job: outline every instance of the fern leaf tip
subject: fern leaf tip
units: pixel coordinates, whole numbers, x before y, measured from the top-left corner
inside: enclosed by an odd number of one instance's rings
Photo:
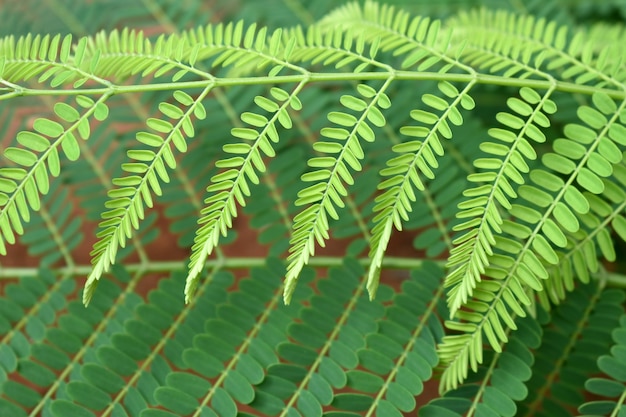
[[[289,305],[291,301],[292,296],[296,286],[297,280],[297,276],[294,277],[293,275],[288,275],[285,279],[285,285],[283,293],[283,301],[285,305]]]
[[[98,283],[99,277],[92,272],[89,276],[86,282],[84,287],[82,301],[84,306],[87,308],[92,298]]]
[[[380,266],[375,265],[371,265],[368,276],[368,280],[366,286],[369,296],[369,300],[372,301],[375,299],[377,291],[379,285],[380,273]]]

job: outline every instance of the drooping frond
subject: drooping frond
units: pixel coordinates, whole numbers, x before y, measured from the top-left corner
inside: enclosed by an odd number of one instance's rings
[[[54,112],[61,122],[47,118],[37,118],[33,124],[33,131],[23,131],[18,133],[17,140],[21,147],[9,147],[4,150],[4,156],[15,165],[0,168],[0,182],[2,186],[0,194],[0,254],[6,254],[6,243],[15,244],[15,234],[23,234],[23,222],[29,222],[31,210],[39,211],[41,205],[40,194],[47,194],[50,189],[50,176],[57,177],[61,171],[61,151],[68,160],[75,160],[81,155],[76,136],[83,140],[89,139],[90,130],[89,124],[92,117],[103,120],[107,117],[108,110],[105,104],[108,94],[103,96],[97,101],[85,96],[76,96],[77,107],[81,109],[82,113],[65,103],[59,102],[54,107]]]
[[[374,225],[370,247],[370,257],[372,261],[369,272],[368,289],[372,298],[375,294],[382,262],[393,227],[402,231],[402,221],[409,221],[408,213],[412,211],[412,204],[416,199],[414,188],[422,192],[425,188],[420,178],[420,174],[431,180],[436,176],[433,172],[439,165],[437,158],[443,156],[444,150],[440,137],[450,139],[452,135],[449,123],[458,126],[464,122],[458,107],[468,110],[473,109],[474,103],[469,93],[473,83],[468,84],[461,92],[451,83],[440,83],[438,87],[441,93],[452,102],[432,94],[422,95],[422,103],[430,110],[416,109],[411,112],[411,118],[421,124],[401,127],[400,133],[417,139],[395,145],[392,150],[398,155],[387,162],[387,168],[380,171],[381,176],[388,178],[377,187],[383,192],[376,200]]]
[[[329,121],[340,127],[326,127],[321,130],[321,135],[332,141],[320,141],[313,144],[314,149],[321,154],[332,155],[312,158],[308,161],[308,166],[315,169],[301,176],[304,182],[316,183],[304,189],[298,195],[297,206],[308,206],[294,218],[293,234],[290,243],[289,265],[285,281],[285,300],[288,304],[300,271],[307,263],[310,256],[314,254],[315,244],[323,246],[328,238],[329,218],[338,219],[336,207],[343,207],[343,199],[348,193],[344,183],[349,185],[355,182],[349,170],[360,171],[362,167],[360,161],[365,157],[360,141],[374,142],[375,136],[370,124],[379,127],[385,126],[385,119],[380,109],[388,109],[392,103],[384,92],[393,79],[391,76],[378,90],[366,84],[361,84],[356,87],[360,97],[349,95],[342,95],[340,101],[345,110],[341,112],[332,112],[328,114]]]
[[[459,204],[460,212],[456,215],[465,221],[461,224],[456,226],[455,230],[465,232],[455,240],[455,246],[448,261],[448,266],[455,269],[446,277],[446,286],[452,287],[448,292],[448,301],[451,317],[466,302],[490,263],[489,257],[494,255],[493,246],[504,248],[507,241],[500,235],[505,231],[521,239],[530,235],[521,226],[502,218],[502,213],[514,209],[511,201],[518,196],[520,186],[524,184],[523,174],[528,173],[529,169],[526,160],[534,160],[538,156],[530,141],[542,144],[547,139],[540,129],[549,127],[549,120],[546,114],[555,113],[554,102],[549,99],[550,91],[542,97],[536,91],[529,89],[521,89],[519,98],[511,98],[506,102],[510,112],[500,112],[497,117],[504,127],[490,129],[488,134],[499,142],[481,142],[481,149],[490,157],[474,160],[474,166],[481,171],[469,175],[468,180],[481,185],[464,191],[467,200]],[[527,266],[540,278],[547,279],[547,273],[534,252],[530,252],[526,261],[533,264]],[[532,277],[524,284],[541,291],[541,285]],[[521,278],[526,279],[526,273]]]
[[[293,125],[288,110],[300,110],[302,105],[297,96],[299,92],[306,84],[301,82],[291,93],[276,87],[270,90],[271,99],[264,96],[256,96],[255,102],[260,109],[268,113],[270,118],[258,113],[246,112],[241,115],[241,120],[252,127],[233,128],[232,135],[253,144],[242,142],[225,145],[223,151],[234,156],[217,161],[216,166],[225,170],[211,178],[212,183],[206,191],[213,194],[205,200],[206,206],[198,223],[202,225],[197,231],[192,252],[185,294],[187,301],[192,297],[206,259],[218,242],[220,235],[224,235],[232,225],[232,219],[237,216],[236,204],[246,206],[245,198],[250,195],[249,181],[254,184],[258,183],[257,171],[262,173],[266,168],[263,157],[273,157],[275,153],[272,143],[279,143],[278,125],[287,130]]]
[[[458,311],[457,318],[471,322],[463,325],[464,335],[449,336],[446,342],[457,347],[448,368],[451,373],[480,362],[480,333],[484,333],[493,349],[499,351],[499,343],[508,341],[502,325],[515,329],[510,311],[519,316],[525,315],[522,305],[530,306],[531,301],[525,288],[540,292],[543,288],[540,281],[549,277],[544,264],[557,265],[570,241],[575,243],[580,223],[575,213],[583,215],[589,211],[589,200],[577,187],[584,189],[591,195],[604,195],[604,182],[599,178],[612,176],[613,170],[612,158],[617,164],[619,156],[612,153],[622,139],[619,135],[616,144],[609,133],[612,126],[619,126],[617,113],[610,112],[613,118],[609,121],[600,110],[583,105],[579,111],[579,116],[586,125],[568,125],[564,131],[570,140],[562,139],[555,141],[552,145],[561,152],[543,154],[542,162],[545,167],[567,177],[566,181],[545,170],[540,169],[530,172],[530,179],[535,185],[521,185],[518,192],[525,205],[517,204],[508,210],[520,223],[508,223],[508,230],[502,231],[519,239],[524,239],[525,244],[503,237],[507,240],[495,243],[508,254],[494,254],[488,257],[490,268],[483,273],[492,280],[479,282],[476,287],[488,291],[487,305],[473,306],[469,303],[463,306],[472,312]],[[595,247],[592,241],[587,241],[575,262],[583,280],[587,276],[586,269],[597,270]],[[594,97],[595,106],[606,111],[618,108],[608,96],[600,96],[598,92]],[[605,253],[611,251],[612,243],[605,238],[600,241]]]
[[[126,239],[131,237],[133,229],[138,230],[140,220],[144,219],[144,206],[153,207],[152,193],[161,195],[160,181],[169,182],[168,170],[177,168],[173,148],[182,153],[187,150],[186,138],[192,138],[194,134],[192,118],[202,119],[207,115],[202,102],[213,86],[209,85],[195,99],[180,90],[174,93],[175,105],[166,101],[159,105],[160,113],[172,121],[155,118],[147,119],[147,125],[152,131],[139,132],[136,137],[137,141],[154,149],[140,149],[128,151],[128,157],[136,162],[125,163],[122,167],[129,175],[112,180],[118,188],[108,191],[109,200],[106,204],[107,211],[102,214],[103,220],[99,225],[101,230],[98,234],[99,241],[95,243],[91,254],[94,267],[88,277],[83,296],[85,304],[89,303],[98,280],[114,264],[118,247],[126,246]]]
[[[566,206],[561,208],[565,215],[561,214],[563,221],[569,220],[573,225],[578,223],[582,225],[574,235],[574,239],[567,251],[559,260],[559,264],[549,269],[549,277],[546,281],[545,291],[539,292],[538,297],[545,309],[550,309],[550,303],[557,304],[566,297],[566,291],[574,290],[576,278],[585,284],[591,280],[591,274],[597,273],[600,267],[597,257],[598,250],[607,261],[612,262],[618,258],[611,234],[611,230],[623,240],[626,240],[626,223],[623,216],[626,205],[624,200],[626,183],[626,167],[623,162],[613,166],[613,176],[609,178],[601,178],[605,188],[603,193],[604,199],[587,191],[583,193],[589,204],[589,210],[585,213],[567,217]]]

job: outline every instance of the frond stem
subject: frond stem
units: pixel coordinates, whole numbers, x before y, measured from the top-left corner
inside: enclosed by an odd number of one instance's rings
[[[48,95],[59,96],[119,94],[187,89],[203,89],[208,86],[223,87],[254,85],[269,85],[291,83],[302,83],[380,80],[385,81],[389,78],[389,72],[337,73],[321,73],[312,72],[304,74],[260,77],[244,77],[222,78],[184,82],[158,83],[138,85],[112,85],[106,88],[52,89],[33,89],[19,86],[15,86],[14,93],[8,93],[0,96],[0,100],[18,96],[35,96]],[[603,93],[614,99],[621,100],[626,99],[626,91],[607,88],[602,88],[586,85],[579,85],[572,82],[553,80],[538,80],[506,78],[502,76],[486,74],[462,74],[427,72],[394,71],[394,79],[412,81],[443,81],[465,83],[472,83],[518,88],[526,86],[538,90],[545,90],[554,89],[555,91],[587,95],[589,96],[595,93]]]
[[[223,256],[223,259],[210,259],[205,262],[206,267],[212,267],[218,263],[225,269],[246,269],[265,266],[266,262],[266,257],[231,257]],[[125,271],[134,272],[142,268],[146,273],[180,271],[186,269],[186,261],[151,261],[144,266],[140,263],[124,264]],[[383,266],[388,269],[403,269],[407,270],[420,268],[426,262],[434,262],[441,267],[445,266],[445,261],[435,261],[419,258],[395,257],[390,256],[383,259]],[[0,280],[37,276],[42,272],[39,268],[29,267],[24,268],[14,267],[0,268]],[[317,256],[310,259],[308,266],[326,268],[342,266],[344,257]],[[59,274],[70,274],[82,278],[94,268],[90,265],[76,265],[72,267],[67,266],[50,269]],[[609,274],[609,282],[623,282],[626,286],[626,275],[614,274]],[[368,266],[370,261],[368,257],[356,258],[356,261],[362,266]]]

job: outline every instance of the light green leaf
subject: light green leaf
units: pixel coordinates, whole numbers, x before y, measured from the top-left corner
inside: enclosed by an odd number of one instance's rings
[[[386,121],[383,115],[377,107],[370,107],[369,111],[367,113],[367,119],[373,124],[378,127],[384,127],[386,123]]]
[[[612,227],[622,240],[626,241],[626,218],[620,215],[616,216],[615,217],[611,223]]]
[[[63,151],[66,156],[70,161],[74,161],[78,159],[80,155],[80,148],[78,143],[75,137],[71,132],[67,132],[63,139],[61,143]],[[48,159],[50,164],[50,156]]]
[[[38,134],[32,132],[26,131],[20,131],[17,136],[17,141],[22,145],[34,151],[38,152],[42,152],[46,150],[50,147],[50,143],[48,139]]]
[[[52,121],[48,119],[40,118],[35,120],[33,126],[34,130],[40,133],[53,138],[57,138],[63,134],[64,130],[63,126],[57,122]]]
[[[581,214],[586,214],[589,210],[589,203],[583,195],[577,188],[570,185],[566,188],[564,196],[565,200],[572,209]]]
[[[546,219],[542,227],[542,231],[547,238],[553,243],[557,246],[564,248],[567,244],[567,240],[565,236],[561,230],[552,219]]]
[[[595,92],[592,96],[592,100],[594,104],[600,111],[606,115],[611,115],[615,113],[617,109],[617,107],[613,99],[609,97],[606,93],[600,92]]]
[[[553,213],[554,217],[561,226],[570,233],[574,233],[578,231],[580,226],[577,217],[573,213],[564,203],[560,201],[556,203]]]
[[[23,166],[30,167],[37,163],[38,159],[37,155],[30,151],[24,149],[12,147],[5,148],[4,154],[6,158],[18,164]]]
[[[366,109],[367,105],[363,100],[353,96],[347,95],[342,95],[340,99],[341,104],[346,107],[352,110],[357,112],[361,112]]]
[[[168,133],[172,131],[173,130],[173,126],[170,122],[159,119],[153,118],[149,118],[146,122],[147,126],[156,131],[162,133]]]
[[[332,112],[327,115],[329,121],[330,121],[341,126],[350,127],[354,126],[358,122],[355,116],[346,113],[340,112]]]
[[[184,115],[183,111],[179,108],[171,104],[166,102],[163,102],[159,104],[159,110],[166,116],[176,120],[180,119]]]
[[[597,110],[593,108],[586,106],[582,106],[578,109],[577,113],[581,120],[583,120],[586,124],[595,129],[600,129],[607,125],[608,120],[604,115]]]
[[[320,133],[324,136],[328,138],[342,140],[344,140],[348,138],[350,133],[346,129],[340,128],[330,128],[326,127],[322,129]]]
[[[54,113],[62,119],[68,122],[72,123],[76,121],[81,117],[77,110],[65,103],[59,102],[54,105]]]
[[[558,256],[544,237],[540,235],[536,235],[532,243],[532,246],[536,253],[545,259],[549,263],[554,265],[558,264],[559,259]]]
[[[593,172],[586,168],[581,168],[576,178],[577,181],[582,187],[595,194],[601,194],[604,190],[604,185],[601,179]]]

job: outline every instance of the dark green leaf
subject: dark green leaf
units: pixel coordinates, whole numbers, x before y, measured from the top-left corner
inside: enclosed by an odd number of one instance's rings
[[[109,405],[112,397],[100,389],[90,384],[80,381],[71,381],[66,388],[68,395],[75,401],[92,410],[100,411]]]
[[[178,389],[170,387],[158,387],[154,394],[155,398],[159,404],[179,415],[184,415],[189,414],[195,410],[198,406],[198,403],[194,397]]]
[[[52,404],[50,408],[53,416],[58,417],[65,417],[69,416],[76,417],[95,417],[95,414],[84,408],[69,401],[61,399],[62,400],[55,400]]]
[[[334,407],[341,410],[356,411],[364,411],[370,408],[373,403],[373,398],[368,395],[358,394],[344,393],[336,394],[332,404]]]

